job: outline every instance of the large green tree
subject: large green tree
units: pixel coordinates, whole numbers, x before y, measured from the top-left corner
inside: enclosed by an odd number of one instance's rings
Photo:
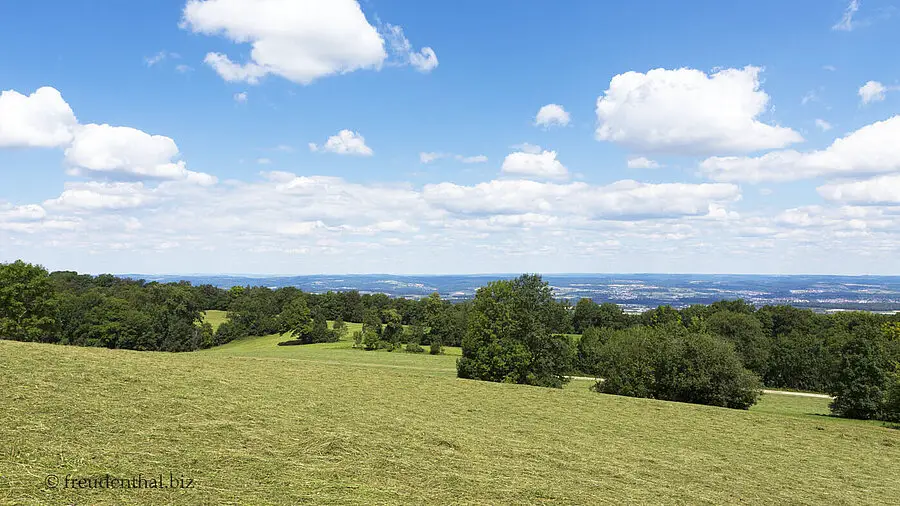
[[[469,330],[462,343],[462,356],[457,363],[458,377],[465,378],[556,387],[561,387],[567,380],[566,376],[572,369],[574,353],[573,346],[565,336],[551,334],[550,327],[554,319],[555,308],[550,287],[539,275],[523,275],[515,279],[492,282],[478,290],[471,310]]]
[[[19,260],[12,263],[0,264],[0,338],[24,341],[52,342],[56,340],[55,332],[56,322],[54,316],[53,291],[47,270],[41,266],[29,264]]]

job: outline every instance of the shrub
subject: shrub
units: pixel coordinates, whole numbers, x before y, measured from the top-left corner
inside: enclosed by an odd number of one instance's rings
[[[249,332],[247,328],[236,322],[227,320],[219,326],[215,334],[215,345],[221,345],[236,339],[248,336]]]
[[[334,335],[334,340],[339,341],[343,339],[348,333],[348,327],[340,315],[335,320],[332,327],[332,331]]]
[[[614,333],[599,351],[596,369],[604,379],[594,386],[598,392],[742,409],[747,409],[757,401],[761,386],[758,377],[744,368],[732,345],[715,336],[689,332],[669,325],[658,329],[638,327]]]
[[[406,345],[405,351],[409,353],[424,353],[424,349],[420,344],[413,342],[411,342]]]
[[[432,355],[436,355],[443,354],[443,347],[440,340],[434,339],[431,343],[429,349],[429,353]]]
[[[830,407],[834,414],[848,418],[867,419],[879,418],[883,411],[890,377],[882,359],[883,353],[877,340],[869,336],[857,335],[841,349],[841,359],[832,382],[830,392],[835,398]]]
[[[595,376],[599,374],[597,367],[600,351],[609,338],[611,331],[606,329],[601,329],[597,327],[589,327],[583,333],[577,345],[577,364],[578,368],[582,373]]]

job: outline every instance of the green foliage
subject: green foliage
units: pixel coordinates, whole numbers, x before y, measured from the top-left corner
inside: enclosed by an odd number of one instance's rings
[[[888,376],[888,380],[886,388],[886,394],[884,404],[882,408],[882,419],[889,422],[900,423],[900,364],[895,363],[893,370]]]
[[[375,334],[380,339],[382,331],[382,321],[378,310],[374,309],[368,309],[365,314],[362,323],[362,331],[364,334],[371,333]]]
[[[381,342],[380,337],[371,326],[366,327],[364,323],[361,333],[362,342],[363,346],[366,350],[374,350],[378,349]]]
[[[279,307],[274,291],[264,287],[248,287],[241,290],[233,299],[228,310],[228,318],[247,329],[250,335],[258,336],[281,333],[286,329],[293,330],[289,327],[285,327],[279,317],[283,308]]]
[[[669,305],[664,305],[646,312],[642,314],[642,321],[646,326],[663,327],[673,325],[681,325],[682,323],[681,314]]]
[[[57,324],[54,317],[53,290],[47,270],[40,266],[28,264],[20,260],[9,264],[0,264],[0,338],[22,341],[53,342],[59,338],[53,334]]]
[[[215,344],[218,346],[249,335],[249,331],[239,323],[229,320],[227,320],[221,324],[216,331],[215,336]]]
[[[381,335],[382,339],[395,345],[401,343],[403,332],[402,318],[399,312],[394,309],[389,309],[382,312],[382,320],[385,325]]]
[[[850,418],[867,419],[879,419],[884,418],[888,394],[894,387],[894,365],[885,354],[884,345],[880,329],[870,325],[855,329],[853,338],[842,347],[840,360],[835,370],[830,392],[835,398],[830,407],[834,414]]]
[[[302,296],[296,296],[288,302],[277,316],[278,333],[286,333],[291,332],[296,335],[301,335],[307,332],[312,321],[311,314],[306,302]]]
[[[673,331],[678,327],[668,327],[667,330],[635,327],[613,334],[599,352],[598,372],[605,379],[595,384],[595,389],[604,393],[651,398],[740,409],[747,409],[756,402],[760,394],[761,385],[757,376],[745,369],[730,343],[714,336],[686,331]]]
[[[429,346],[429,354],[434,355],[440,355],[444,353],[443,346],[440,340],[432,340]]]
[[[603,329],[596,327],[589,327],[583,333],[577,345],[577,362],[578,368],[582,373],[597,376],[599,373],[597,367],[599,363],[599,357],[600,351],[609,339],[610,335],[614,332],[612,329]]]
[[[411,342],[406,345],[405,351],[409,353],[424,353],[425,349],[418,343],[414,342]]]
[[[575,332],[582,333],[589,328],[596,327],[615,329],[621,329],[626,328],[629,324],[629,318],[617,304],[607,302],[599,305],[589,298],[581,298],[575,306],[572,322]]]
[[[770,358],[772,342],[766,334],[760,321],[742,305],[738,304],[743,301],[732,301],[719,307],[732,307],[740,310],[724,309],[712,313],[704,321],[705,327],[709,332],[725,339],[733,344],[745,367],[760,376],[765,375]],[[715,303],[710,309],[716,307]]]
[[[332,330],[335,337],[335,341],[339,341],[343,339],[347,335],[348,331],[347,325],[344,321],[342,317],[339,315],[334,322],[332,326]]]
[[[472,308],[469,330],[462,343],[462,357],[457,362],[458,377],[490,381],[520,383],[544,386],[561,387],[567,380],[566,376],[572,369],[574,354],[572,346],[565,337],[552,335],[547,322],[551,320],[555,310],[549,285],[538,275],[523,275],[513,280],[492,282],[478,290]]]

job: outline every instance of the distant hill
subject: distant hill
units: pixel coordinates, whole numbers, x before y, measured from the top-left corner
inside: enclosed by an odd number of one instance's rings
[[[810,276],[653,274],[572,274],[543,276],[554,287],[557,297],[575,300],[586,296],[598,302],[614,302],[633,312],[665,304],[680,307],[698,303],[707,304],[718,300],[742,298],[755,305],[785,304],[822,311],[859,309],[874,311],[900,311],[900,276]],[[362,293],[383,293],[393,297],[422,297],[436,291],[443,297],[456,300],[465,300],[473,297],[477,288],[492,280],[515,277],[511,274],[481,275],[434,275],[404,276],[380,274],[358,275],[249,276],[219,275],[157,275],[124,274],[120,276],[163,282],[186,280],[194,284],[208,284],[225,288],[248,285],[274,287],[294,286],[306,291],[317,293],[332,291],[358,290]]]

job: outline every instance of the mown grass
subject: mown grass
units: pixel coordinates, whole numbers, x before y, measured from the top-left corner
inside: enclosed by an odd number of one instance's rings
[[[203,321],[212,325],[214,331],[217,330],[219,326],[227,320],[227,312],[220,310],[208,310],[203,313]]]
[[[900,432],[871,424],[842,421],[818,414],[826,400],[769,395],[751,412],[596,394],[588,390],[589,381],[575,381],[562,390],[459,380],[452,375],[455,357],[349,350],[347,342],[277,348],[278,336],[242,340],[205,352],[173,354],[82,348],[0,341],[0,504],[477,504],[722,503],[893,504],[900,495]],[[194,479],[192,489],[48,489],[46,476],[145,476],[172,473]]]

